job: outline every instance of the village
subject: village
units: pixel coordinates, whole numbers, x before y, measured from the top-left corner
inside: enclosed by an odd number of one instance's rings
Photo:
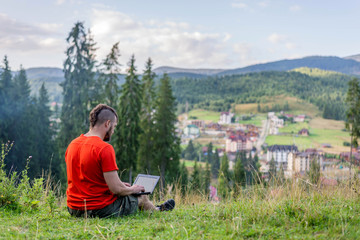
[[[230,110],[229,112],[221,112],[218,122],[196,119],[188,119],[186,114],[181,118],[178,126],[178,130],[181,135],[181,141],[183,146],[187,145],[190,140],[203,144],[201,155],[206,155],[207,149],[206,143],[210,142],[216,146],[220,158],[226,153],[229,160],[229,169],[232,170],[235,164],[236,154],[241,151],[245,151],[249,155],[253,157],[257,155],[261,164],[260,168],[263,178],[268,179],[269,167],[271,160],[275,161],[277,170],[283,169],[285,178],[291,178],[304,177],[309,172],[312,160],[316,160],[320,166],[321,176],[321,180],[323,184],[332,185],[336,185],[338,181],[346,178],[349,174],[350,146],[347,151],[340,152],[337,154],[330,154],[332,145],[326,142],[322,143],[317,147],[311,147],[297,146],[296,141],[285,144],[267,144],[265,140],[270,136],[280,136],[286,134],[280,131],[289,123],[300,126],[305,122],[309,121],[310,117],[303,114],[295,115],[282,112],[268,112],[260,126],[242,123]],[[295,140],[296,137],[306,138],[311,134],[308,128],[303,128],[291,134]],[[354,148],[352,153],[353,163],[357,164],[360,160],[360,154],[359,149]]]

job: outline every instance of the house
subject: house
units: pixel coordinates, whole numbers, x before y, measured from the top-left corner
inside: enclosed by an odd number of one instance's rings
[[[221,112],[219,123],[220,124],[231,124],[232,121],[231,121],[234,116],[234,114],[230,112]]]
[[[200,135],[200,131],[199,127],[198,127],[195,125],[188,125],[184,128],[183,132],[186,137],[198,137]]]
[[[306,117],[305,115],[299,115],[295,117],[294,118],[294,122],[304,122]]]
[[[357,165],[360,165],[360,153],[358,152],[352,152],[351,157],[353,159],[353,163]],[[340,154],[340,159],[344,159],[345,161],[350,162],[350,152],[343,152],[341,153]]]
[[[191,125],[195,125],[199,128],[204,128],[205,126],[205,122],[202,120],[192,120],[191,123]]]
[[[226,152],[232,152],[232,153],[245,150],[251,150],[253,146],[253,144],[246,136],[240,135],[232,135],[227,139],[226,140],[226,149],[225,147]]]
[[[285,172],[285,176],[288,177],[298,176],[305,175],[310,169],[313,160],[319,161],[318,162],[321,167],[323,160],[323,154],[322,152],[312,151],[304,151],[302,152],[290,152],[288,155],[288,161],[287,168]]]
[[[298,133],[298,135],[305,136],[309,136],[309,130],[305,128],[301,129]]]
[[[284,171],[285,170],[287,169],[288,157],[289,153],[294,153],[298,152],[298,150],[297,146],[293,145],[271,145],[273,146],[269,146],[267,152],[267,161],[270,162],[273,158],[276,163],[277,167],[277,169],[280,169],[280,164],[284,165],[283,166]]]

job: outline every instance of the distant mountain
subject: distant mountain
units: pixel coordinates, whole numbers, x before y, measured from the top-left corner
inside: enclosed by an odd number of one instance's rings
[[[227,75],[232,75],[248,73],[252,72],[273,71],[286,71],[297,68],[305,67],[312,68],[316,68],[329,71],[333,71],[351,75],[360,75],[360,63],[352,59],[345,59],[337,57],[312,56],[299,59],[287,60],[282,60],[268,63],[252,65],[247,67],[230,70],[224,71],[217,74],[222,76]]]
[[[161,75],[164,73],[172,74],[173,73],[178,73],[176,74],[183,73],[190,73],[198,75],[213,75],[227,70],[225,69],[191,69],[179,68],[164,66],[154,69],[155,74]]]
[[[346,59],[350,59],[360,62],[360,54],[356,54],[358,55],[354,55],[346,57],[344,58]]]

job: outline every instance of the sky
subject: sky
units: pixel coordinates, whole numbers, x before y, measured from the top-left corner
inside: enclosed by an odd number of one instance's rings
[[[35,67],[57,67],[61,68],[66,57],[65,52],[68,46],[66,39],[72,27],[79,21],[83,22],[86,29],[91,29],[97,47],[96,58],[100,63],[110,51],[114,43],[119,42],[121,56],[119,60],[125,72],[131,55],[135,55],[137,70],[142,72],[146,60],[150,57],[154,63],[154,67],[169,66],[184,68],[201,68],[228,69],[244,67],[253,64],[318,55],[344,57],[360,53],[360,31],[359,27],[360,17],[360,0],[233,0],[183,0],[179,1],[153,0],[38,0],[0,0],[0,57],[7,55],[12,70],[18,70],[21,64],[25,69]]]

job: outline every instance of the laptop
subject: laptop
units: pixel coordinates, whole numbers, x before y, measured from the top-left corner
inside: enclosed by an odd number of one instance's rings
[[[144,192],[141,192],[133,194],[135,196],[145,195],[152,194],[160,178],[160,176],[147,175],[143,174],[138,174],[133,184],[144,186],[145,190]]]

